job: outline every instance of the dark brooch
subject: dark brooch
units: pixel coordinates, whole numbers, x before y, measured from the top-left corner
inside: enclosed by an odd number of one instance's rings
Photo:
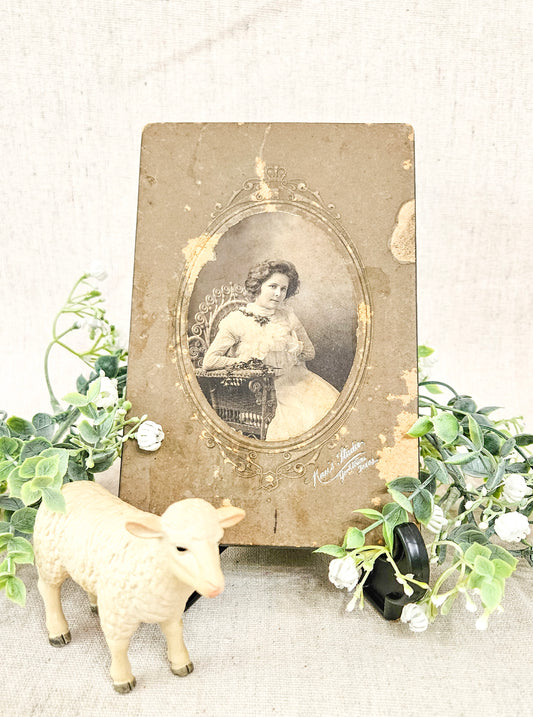
[[[261,326],[265,325],[270,322],[270,318],[265,316],[259,316],[251,312],[246,311],[242,306],[239,310],[244,316],[253,318]]]

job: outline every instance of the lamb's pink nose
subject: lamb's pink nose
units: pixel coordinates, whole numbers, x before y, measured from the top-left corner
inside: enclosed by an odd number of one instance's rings
[[[219,586],[218,587],[213,585],[214,584],[209,583],[208,586],[213,589],[208,592],[206,596],[210,598],[213,598],[217,596],[223,591],[223,587]]]

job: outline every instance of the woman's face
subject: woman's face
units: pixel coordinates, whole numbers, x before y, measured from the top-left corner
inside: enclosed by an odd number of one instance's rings
[[[276,272],[263,282],[261,286],[260,293],[256,296],[255,301],[260,307],[268,309],[274,309],[280,306],[285,300],[289,284],[289,278],[284,274]]]

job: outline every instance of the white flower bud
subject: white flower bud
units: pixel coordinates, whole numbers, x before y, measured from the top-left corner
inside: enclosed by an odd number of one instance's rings
[[[103,263],[98,260],[93,260],[91,264],[87,273],[92,277],[98,280],[98,281],[102,281],[107,278],[107,272]]]
[[[94,405],[98,408],[108,408],[115,405],[118,400],[117,382],[116,378],[109,378],[106,376],[100,376],[100,392],[94,400]]]
[[[443,594],[439,595],[434,595],[431,599],[432,603],[437,607],[439,607],[443,605],[447,598],[447,595]]]
[[[519,542],[526,537],[530,533],[530,529],[527,517],[516,511],[512,511],[499,516],[494,523],[494,527],[497,534],[502,540],[509,542]]]
[[[429,624],[429,620],[425,611],[421,606],[415,603],[410,603],[405,605],[401,614],[401,621],[408,624],[411,631],[417,632],[421,632],[426,630]]]
[[[357,569],[353,560],[350,556],[346,556],[343,558],[336,558],[331,561],[329,567],[329,579],[338,589],[342,589],[346,588],[349,591],[353,590],[359,581],[359,570]]]
[[[480,494],[483,496],[486,496],[487,494],[487,488],[484,486],[482,486],[480,490]]]
[[[469,510],[473,507],[474,503],[472,500],[468,500],[470,501],[466,501],[465,505],[465,509],[468,510]]]
[[[488,617],[485,613],[479,617],[476,621],[475,625],[476,629],[482,631],[487,629],[488,625]]]
[[[116,379],[111,379],[105,376],[100,376],[100,391],[94,401],[95,405],[99,408],[108,408],[116,404],[118,400],[118,396],[117,383]]]
[[[448,521],[444,515],[442,508],[438,505],[434,505],[433,509],[432,514],[426,526],[429,531],[435,534],[439,534],[447,524]]]
[[[512,504],[517,504],[526,496],[532,494],[532,489],[527,484],[523,476],[519,474],[510,474],[505,480],[502,495],[502,499],[506,502]]]
[[[145,420],[138,429],[135,437],[140,449],[147,451],[155,451],[159,449],[164,438],[164,433],[160,425],[152,421]]]
[[[478,527],[479,527],[480,530],[485,530],[487,529],[489,525],[488,522],[484,521],[480,522]]]

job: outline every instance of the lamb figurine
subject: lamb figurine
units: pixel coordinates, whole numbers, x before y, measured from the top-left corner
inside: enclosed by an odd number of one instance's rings
[[[111,675],[116,692],[129,692],[136,684],[127,654],[131,637],[141,622],[159,623],[167,641],[167,653],[173,674],[184,676],[192,672],[193,666],[182,638],[182,615],[188,598],[194,590],[206,597],[216,597],[224,589],[224,578],[221,570],[218,545],[223,536],[223,529],[237,524],[245,515],[243,510],[226,504],[217,509],[202,499],[186,499],[170,505],[161,517],[139,510],[115,497],[99,484],[84,481],[65,484],[63,491],[67,506],[67,513],[51,512],[43,505],[39,508],[34,528],[34,547],[39,576],[38,587],[45,605],[47,628],[51,645],[60,646],[70,643],[71,635],[61,605],[60,588],[69,575],[88,593],[91,608],[99,614],[102,629],[111,653]]]

